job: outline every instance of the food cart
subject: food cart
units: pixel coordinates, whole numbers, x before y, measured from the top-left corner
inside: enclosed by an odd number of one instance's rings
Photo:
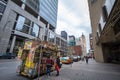
[[[20,57],[22,61],[19,67],[18,68],[19,75],[20,74],[24,76],[27,76],[31,78],[33,78],[37,76],[38,75],[47,73],[46,72],[46,62],[45,64],[47,56],[51,56],[49,57],[52,58],[54,60],[55,60],[57,56],[58,50],[57,46],[52,44],[52,43],[44,41],[34,40],[26,40],[25,42],[24,49],[23,47],[22,51],[18,51],[23,53],[17,53],[22,55],[20,56],[22,57]],[[51,69],[51,70],[55,70],[54,65]]]

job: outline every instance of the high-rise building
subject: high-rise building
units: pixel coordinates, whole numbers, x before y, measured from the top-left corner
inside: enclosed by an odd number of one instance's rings
[[[67,40],[67,32],[65,31],[61,31],[61,37]]]
[[[86,56],[87,54],[86,41],[85,35],[83,33],[81,36],[81,42],[82,52],[82,56]]]
[[[69,35],[69,46],[75,46],[76,44],[75,36],[71,35],[70,37]]]
[[[81,37],[77,38],[76,39],[76,45],[81,45]]]
[[[58,4],[58,0],[40,0],[40,15],[42,19],[41,20],[43,19],[47,21],[50,25],[50,29],[56,29],[57,16]]]
[[[11,52],[17,53],[19,48],[19,47],[23,47],[25,39],[41,38],[39,39],[49,41],[55,43],[56,33],[54,32],[56,28],[57,15],[58,1],[59,0],[0,0],[0,53]],[[61,41],[61,36],[60,39]]]
[[[41,16],[39,17],[40,21],[41,21],[45,24],[47,25],[45,26],[54,31],[56,28],[57,16],[58,4],[58,0],[21,0],[25,5],[26,7],[26,5],[30,7],[30,9],[31,9],[35,12],[34,15],[36,17]]]
[[[93,40],[94,55],[96,60],[100,62],[120,62],[120,26],[119,28],[120,24],[120,0],[88,0],[89,11],[90,13],[91,24]]]

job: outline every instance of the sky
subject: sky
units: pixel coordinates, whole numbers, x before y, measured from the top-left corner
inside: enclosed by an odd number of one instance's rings
[[[86,41],[87,47],[87,53],[89,49],[89,35],[91,32],[90,21],[89,16],[88,5],[87,0],[59,0],[58,3],[58,11],[57,24],[56,33],[60,34],[62,30],[63,32],[64,30],[66,31],[68,35],[73,35],[77,38],[79,38],[82,34],[83,33],[85,35],[86,39],[87,43]]]

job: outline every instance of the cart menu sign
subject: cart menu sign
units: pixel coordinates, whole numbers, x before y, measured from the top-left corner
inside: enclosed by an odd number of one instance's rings
[[[30,50],[32,46],[32,42],[30,41],[26,41],[24,47],[25,50]]]

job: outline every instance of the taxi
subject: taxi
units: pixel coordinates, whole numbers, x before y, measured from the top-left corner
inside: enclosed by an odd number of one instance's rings
[[[63,64],[69,64],[73,62],[73,60],[69,57],[61,57],[60,60]]]

